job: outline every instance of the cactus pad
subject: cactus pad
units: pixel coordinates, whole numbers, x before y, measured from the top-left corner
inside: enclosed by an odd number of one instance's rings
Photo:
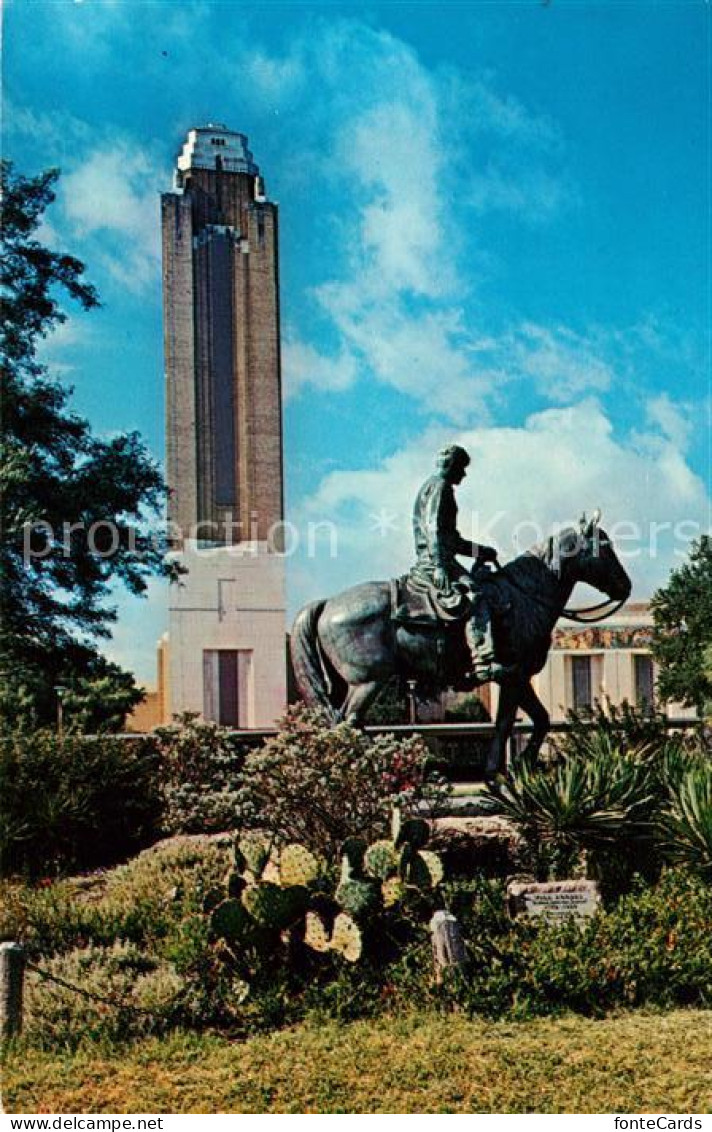
[[[367,843],[363,838],[357,837],[351,837],[345,840],[341,848],[342,858],[342,863],[344,858],[348,861],[351,873],[358,873],[362,871],[364,855],[367,847]]]
[[[250,929],[250,917],[240,901],[233,899],[226,899],[213,910],[211,917],[211,927],[216,936],[225,939],[229,942],[243,939],[248,933]]]
[[[233,850],[233,858],[234,868],[239,872],[244,872],[247,868],[247,861],[240,847],[240,839],[239,837],[235,839]]]
[[[244,877],[237,871],[232,870],[227,874],[226,881],[227,894],[231,898],[239,899],[242,891],[246,885]]]
[[[244,860],[246,868],[257,878],[261,876],[270,858],[271,848],[263,839],[256,837],[246,837],[241,840],[237,846],[236,859],[238,851]]]
[[[444,879],[444,869],[440,857],[432,851],[420,851],[414,855],[408,867],[408,881],[420,888],[435,887]]]
[[[330,949],[339,953],[349,962],[357,962],[361,956],[363,948],[363,940],[361,932],[357,924],[346,913],[341,913],[335,918],[330,945]]]
[[[306,913],[304,941],[307,946],[318,952],[327,952],[330,948],[330,941],[328,932],[323,919],[317,912],[310,911]]]
[[[406,894],[407,889],[403,881],[398,877],[391,877],[382,883],[381,890],[384,907],[389,908],[402,901]]]
[[[306,886],[316,879],[320,872],[319,863],[314,855],[304,846],[297,844],[289,844],[282,849],[279,860],[280,879],[283,886],[301,885]]]
[[[364,858],[364,868],[369,875],[380,880],[385,880],[397,872],[398,866],[398,855],[393,845],[390,841],[381,840],[374,843],[367,849]]]
[[[248,885],[242,894],[242,902],[244,906],[257,923],[272,930],[281,930],[287,927],[303,912],[308,896],[307,890],[299,886],[282,888],[267,881],[256,885]]]
[[[416,818],[410,818],[401,822],[397,836],[394,838],[396,846],[408,844],[414,849],[421,849],[427,842],[429,838],[429,828],[428,824],[425,820]]]
[[[282,881],[278,860],[273,854],[268,860],[263,869],[261,876],[261,880],[281,887]]]
[[[342,879],[336,891],[335,896],[337,902],[349,915],[355,919],[363,918],[377,909],[379,902],[379,892],[373,881],[366,881],[354,879]]]

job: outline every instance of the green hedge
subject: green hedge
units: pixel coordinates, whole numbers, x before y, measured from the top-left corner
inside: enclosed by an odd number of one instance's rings
[[[0,737],[0,868],[2,875],[23,874],[33,877],[106,865],[136,850],[158,834],[162,810],[158,754],[151,739],[125,740],[112,736],[90,738],[70,736],[60,739],[55,733],[39,731],[26,736]]]

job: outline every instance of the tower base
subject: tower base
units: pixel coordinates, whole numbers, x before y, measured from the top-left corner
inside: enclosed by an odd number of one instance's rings
[[[169,611],[168,684],[166,691],[166,713],[169,717],[194,711],[207,720],[238,729],[272,728],[286,710],[286,623],[284,559],[263,543],[215,546],[187,542],[173,557],[189,571],[171,586]]]

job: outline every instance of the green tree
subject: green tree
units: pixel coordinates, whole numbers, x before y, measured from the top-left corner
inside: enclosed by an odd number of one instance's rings
[[[6,161],[2,166],[2,265],[0,277],[2,397],[0,480],[2,499],[0,630],[1,707],[4,727],[50,724],[56,716],[56,685],[67,687],[67,725],[116,728],[141,695],[131,676],[101,655],[96,642],[108,638],[117,611],[107,602],[112,584],[122,582],[133,594],[143,593],[149,575],[168,573],[163,547],[149,526],[159,513],[166,489],[158,468],[135,431],[106,440],[93,435],[88,422],[70,411],[71,390],[52,378],[36,354],[43,339],[66,318],[59,299],[68,296],[86,310],[99,305],[96,290],[83,279],[84,267],[75,257],[45,248],[35,236],[46,207],[54,200],[55,169],[34,178],[23,178]]]
[[[651,603],[654,620],[652,653],[660,668],[657,691],[663,700],[674,700],[703,712],[712,699],[712,671],[710,665],[712,642],[712,537],[705,535],[692,543],[688,562],[673,571],[666,585],[657,591]]]

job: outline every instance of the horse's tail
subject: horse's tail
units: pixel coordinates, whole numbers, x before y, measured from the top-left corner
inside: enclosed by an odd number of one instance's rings
[[[326,604],[324,600],[311,602],[299,612],[295,620],[290,639],[290,652],[295,679],[303,700],[308,706],[321,709],[333,724],[339,721],[339,716],[329,698],[328,677],[318,642],[318,621]]]

